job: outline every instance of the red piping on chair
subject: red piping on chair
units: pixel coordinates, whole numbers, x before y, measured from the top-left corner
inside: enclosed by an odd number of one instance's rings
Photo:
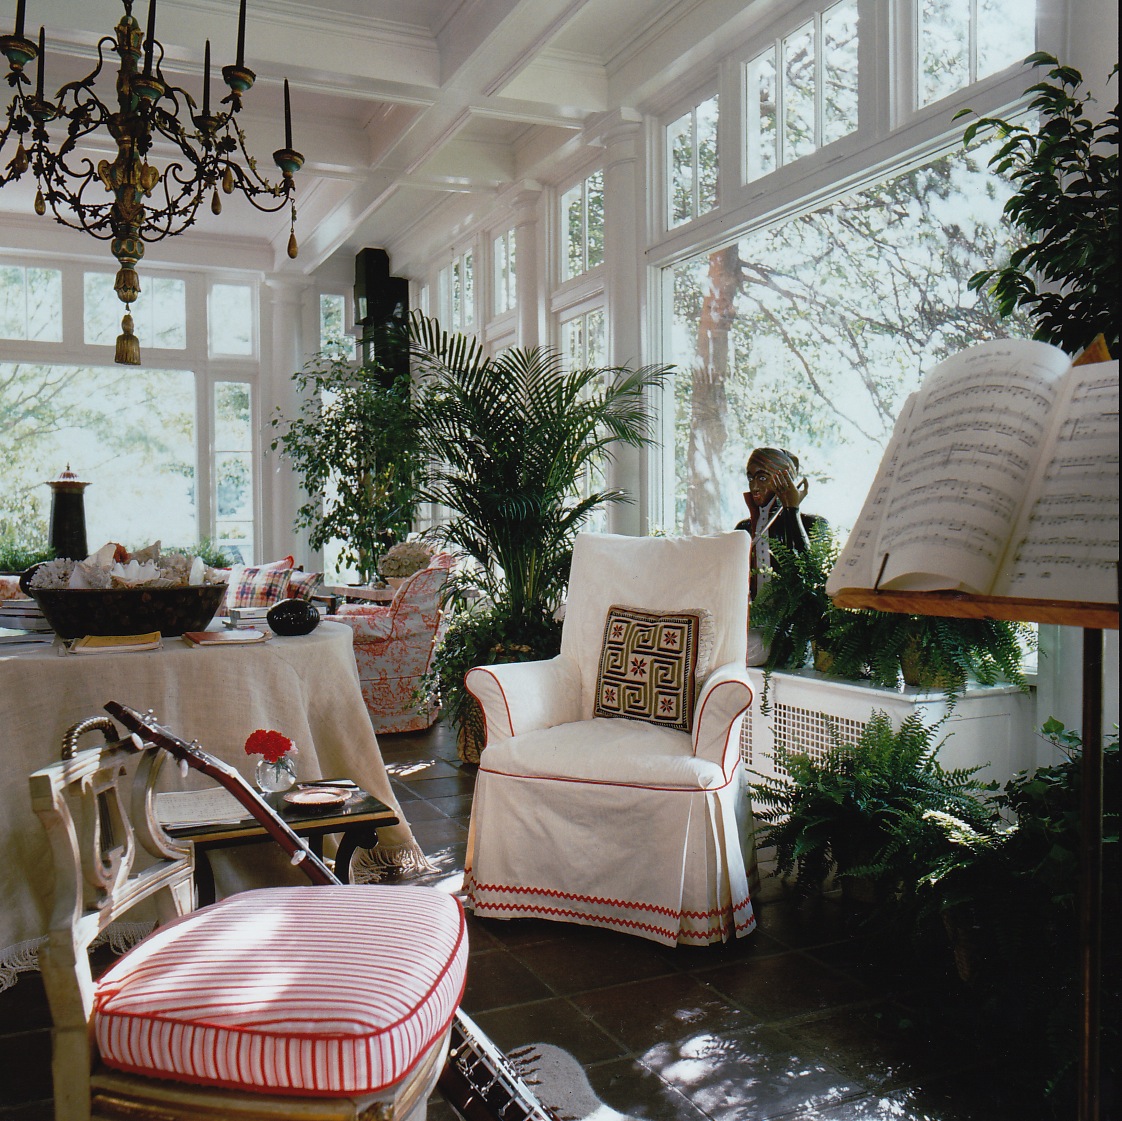
[[[585,779],[573,777],[537,775],[529,775],[505,772],[487,767],[481,764],[479,769],[481,773],[490,773],[498,776],[537,781],[551,781],[622,787],[626,788],[668,792],[677,792],[689,794],[712,793],[725,789],[732,781],[732,775],[725,775],[726,780],[723,785],[716,787],[687,787],[663,786],[596,779]],[[733,774],[736,768],[734,764]]]
[[[514,737],[513,722],[508,701],[501,682],[495,674],[488,667],[474,667],[476,671],[488,674],[495,682],[502,697],[507,716],[509,735]],[[465,674],[465,689],[476,701],[486,717],[486,710],[475,693],[467,685]]]

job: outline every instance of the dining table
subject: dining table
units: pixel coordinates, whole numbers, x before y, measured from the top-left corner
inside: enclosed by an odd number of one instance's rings
[[[294,741],[298,779],[348,778],[386,804],[400,823],[378,829],[377,847],[357,853],[350,872],[356,881],[377,879],[389,870],[404,873],[428,867],[397,801],[360,690],[350,627],[324,620],[309,634],[250,643],[207,646],[165,636],[157,649],[138,652],[73,653],[58,639],[51,643],[0,646],[0,980],[0,991],[13,983],[20,971],[37,968],[36,955],[48,928],[52,863],[45,831],[31,810],[27,776],[59,758],[62,737],[75,723],[104,713],[104,705],[112,699],[140,711],[151,711],[158,723],[230,764],[252,781],[258,757],[245,752],[246,739],[257,729],[276,730]],[[300,882],[286,855],[261,846],[232,855],[228,866],[214,869],[220,894],[284,880]],[[173,764],[162,769],[161,790],[197,789],[212,780],[195,771],[184,774]],[[98,734],[82,738],[79,748],[102,742]],[[131,934],[123,930],[118,941],[127,945]]]

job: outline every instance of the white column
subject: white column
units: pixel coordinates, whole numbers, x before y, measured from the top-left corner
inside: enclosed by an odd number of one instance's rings
[[[597,135],[605,150],[604,173],[605,300],[608,325],[608,362],[613,365],[640,365],[643,353],[642,322],[645,271],[642,262],[642,236],[646,206],[646,188],[643,159],[643,126],[640,112],[623,107],[596,122]],[[636,535],[647,532],[646,453],[626,446],[619,448],[608,472],[608,485],[626,490],[634,501],[612,505],[608,512],[609,532]]]
[[[310,555],[306,531],[297,532],[293,525],[296,510],[303,500],[299,480],[289,464],[279,453],[268,450],[276,433],[270,422],[278,406],[286,419],[296,418],[300,405],[292,375],[305,364],[302,296],[306,288],[305,282],[279,277],[268,277],[262,286],[261,375],[259,390],[260,446],[265,453],[262,461],[262,519],[259,552],[261,560],[268,561],[291,553],[298,563],[310,569],[315,558]]]
[[[538,347],[543,337],[542,328],[543,292],[548,288],[540,274],[540,262],[547,258],[539,253],[540,213],[543,197],[542,184],[532,180],[524,180],[513,187],[507,199],[514,212],[516,283],[517,345],[522,348]]]

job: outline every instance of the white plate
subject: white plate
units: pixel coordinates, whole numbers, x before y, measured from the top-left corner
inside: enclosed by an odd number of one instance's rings
[[[345,804],[349,796],[346,792],[329,788],[304,788],[290,791],[284,795],[284,801],[299,806],[323,808]]]

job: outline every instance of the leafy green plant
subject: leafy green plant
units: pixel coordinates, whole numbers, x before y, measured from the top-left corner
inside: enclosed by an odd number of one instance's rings
[[[1022,307],[1036,322],[1034,337],[1055,344],[1074,354],[1102,332],[1113,354],[1118,350],[1122,304],[1119,262],[1118,104],[1098,122],[1088,112],[1094,100],[1083,90],[1081,73],[1043,52],[1030,55],[1025,61],[1035,67],[1048,66],[1047,78],[1026,90],[1035,119],[1021,124],[989,116],[973,121],[964,132],[967,146],[980,134],[995,132],[1005,140],[990,161],[990,167],[1008,176],[1018,187],[1004,207],[1004,216],[1030,240],[1012,253],[1007,265],[979,271],[968,281],[971,290],[990,290],[1003,317]]]
[[[562,601],[568,577],[573,539],[594,511],[629,498],[621,489],[595,486],[596,475],[620,444],[637,447],[649,442],[648,391],[662,382],[668,367],[566,369],[560,355],[547,349],[512,349],[490,357],[473,337],[445,332],[436,320],[415,315],[410,324],[411,350],[417,381],[416,413],[418,445],[431,467],[419,494],[447,510],[447,519],[430,535],[469,560],[449,583],[448,595],[475,591],[485,603],[452,626],[433,659],[447,714],[461,725],[471,707],[461,684],[464,669],[495,661],[516,647],[527,646],[535,658],[556,654],[559,630],[552,617]]]
[[[294,527],[310,529],[309,543],[319,549],[335,538],[342,542],[341,562],[355,566],[363,583],[374,579],[378,559],[385,550],[411,532],[418,499],[418,481],[423,461],[420,455],[417,420],[411,404],[411,381],[406,375],[395,379],[387,368],[375,360],[355,367],[335,350],[323,352],[293,377],[302,400],[299,415],[287,421],[278,409],[271,423],[277,434],[270,446],[289,460],[300,477],[308,499],[298,509]]]
[[[774,761],[789,777],[765,777],[752,785],[753,810],[766,824],[759,844],[776,846],[776,875],[795,875],[794,889],[803,896],[818,890],[831,872],[840,877],[867,877],[876,881],[882,892],[895,891],[908,869],[908,860],[897,839],[910,833],[928,810],[953,813],[971,822],[982,822],[986,815],[976,797],[985,786],[975,778],[978,768],[944,770],[936,757],[943,741],[937,739],[938,726],[929,727],[914,713],[895,730],[886,712],[875,712],[854,743],[837,742],[818,760],[778,743]]]
[[[1003,816],[998,827],[979,827],[952,814],[927,813],[928,844],[916,858],[909,897],[902,900],[921,938],[927,925],[947,930],[980,1031],[1001,1032],[1010,1053],[1020,1055],[1025,1075],[1051,1093],[1057,1116],[1069,1113],[1078,1052],[1079,976],[1077,892],[1081,846],[1082,743],[1079,735],[1050,719],[1042,731],[1066,756],[1061,762],[1018,774],[988,800]],[[1122,802],[1122,766],[1116,729],[1103,750],[1104,806],[1102,919],[1105,945],[1114,944],[1122,918],[1122,864],[1119,847],[1119,807]],[[1122,1028],[1122,973],[1117,955],[1103,955],[1102,1048],[1105,1068],[1117,1070],[1118,1041]]]
[[[826,581],[838,558],[839,544],[826,523],[818,522],[810,529],[808,548],[798,551],[776,541],[770,544],[771,561],[765,579],[761,579],[750,613],[751,624],[770,645],[765,665],[767,670],[799,668],[806,663],[810,646],[822,643],[840,610],[835,607],[826,592]]]
[[[831,672],[845,677],[866,678],[883,687],[896,688],[902,673],[906,684],[941,689],[952,699],[962,692],[969,678],[987,686],[1005,680],[1027,690],[1022,666],[1024,649],[1035,647],[1036,633],[1025,624],[1000,620],[950,618],[869,611],[837,611],[833,615],[824,640],[832,656]]]
[[[544,348],[508,350],[489,357],[475,338],[443,331],[436,320],[417,315],[412,319],[412,353],[418,380],[417,416],[419,443],[432,466],[422,490],[424,498],[448,509],[449,519],[435,531],[436,538],[478,562],[473,579],[490,600],[508,603],[512,616],[552,614],[560,602],[567,579],[572,540],[591,514],[607,504],[630,500],[624,491],[612,488],[581,490],[592,471],[611,459],[618,443],[638,447],[649,441],[648,391],[662,382],[669,367],[566,369],[560,354]]]
[[[161,546],[162,553],[181,553],[188,556],[196,556],[202,559],[204,563],[211,567],[218,568],[229,568],[236,562],[236,558],[229,553],[222,547],[209,538],[203,538],[196,545],[188,547]]]
[[[461,756],[468,762],[477,762],[484,738],[482,713],[464,686],[465,675],[474,666],[551,658],[560,651],[561,624],[553,618],[529,615],[513,616],[507,605],[476,603],[456,611],[445,633],[430,672],[421,684],[420,695],[427,696],[435,691],[441,702],[443,717],[458,729]]]
[[[21,573],[34,564],[53,559],[55,555],[53,547],[46,545],[32,545],[13,538],[9,539],[0,539],[0,573]]]

